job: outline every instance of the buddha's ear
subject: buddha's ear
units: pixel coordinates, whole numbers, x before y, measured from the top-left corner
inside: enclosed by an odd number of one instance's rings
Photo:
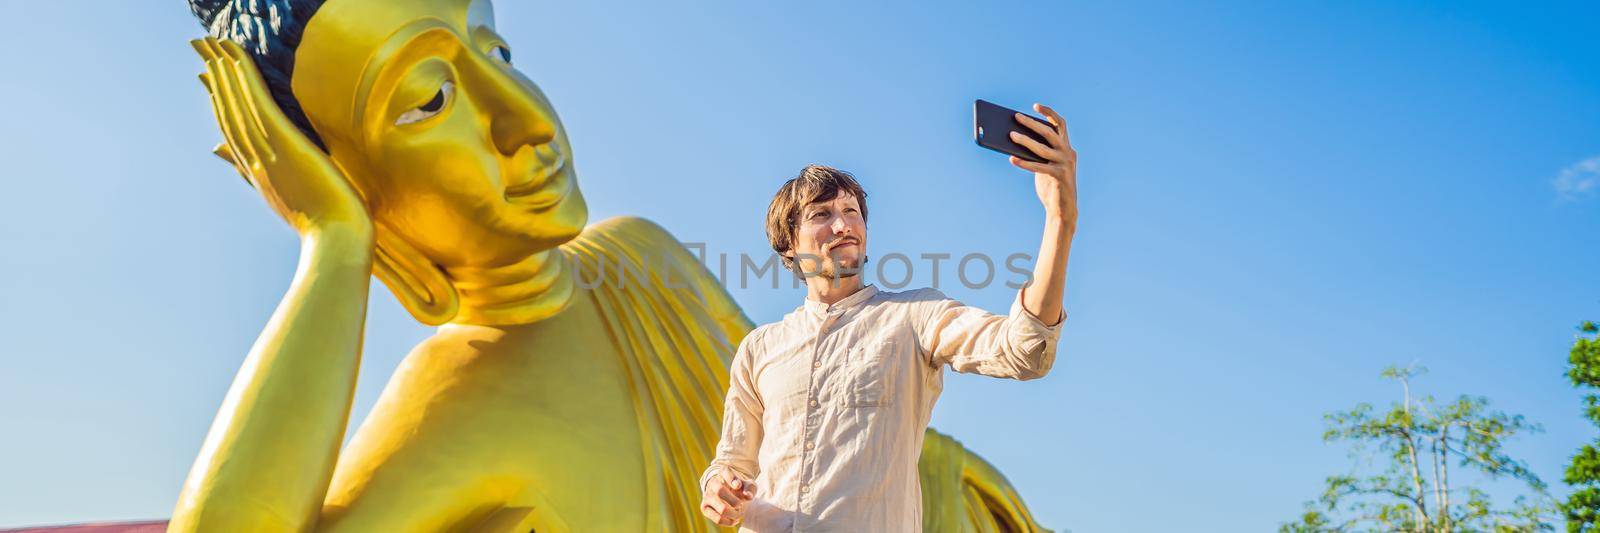
[[[374,256],[373,272],[391,291],[405,308],[419,321],[428,325],[441,325],[456,317],[459,307],[458,294],[443,271],[408,242],[398,235],[390,231],[382,224],[375,221],[376,250]]]

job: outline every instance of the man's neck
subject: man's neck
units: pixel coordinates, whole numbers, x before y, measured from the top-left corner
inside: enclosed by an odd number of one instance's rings
[[[863,288],[862,280],[860,275],[853,275],[848,277],[836,278],[817,276],[806,278],[808,288],[807,299],[830,305],[850,296]]]

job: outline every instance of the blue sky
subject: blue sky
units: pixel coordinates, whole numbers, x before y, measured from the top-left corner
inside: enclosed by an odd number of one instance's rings
[[[1080,156],[1081,223],[1069,271],[1068,321],[1054,373],[1023,384],[960,375],[950,378],[932,423],[990,459],[1014,482],[1046,526],[1077,531],[1261,531],[1295,516],[1328,475],[1349,470],[1344,448],[1321,443],[1322,413],[1397,394],[1377,373],[1388,364],[1418,361],[1432,370],[1417,386],[1444,399],[1471,392],[1544,425],[1546,432],[1516,441],[1511,449],[1561,493],[1560,471],[1570,453],[1598,432],[1579,418],[1580,396],[1561,375],[1578,321],[1600,318],[1600,186],[1600,5],[1571,3],[1514,12],[1492,3],[1250,3],[1228,7],[1171,3],[788,3],[500,2],[498,18],[520,65],[551,96],[569,131],[592,219],[642,214],[714,254],[767,253],[760,219],[774,188],[808,162],[854,170],[871,195],[870,253],[1033,253],[1043,217],[1028,176],[969,141],[970,104],[977,97],[1016,107],[1043,100],[1065,114]],[[5,189],[0,200],[0,526],[166,516],[226,386],[290,279],[298,247],[292,232],[208,148],[219,139],[186,40],[201,34],[182,2],[7,2],[9,24],[0,35],[0,99],[9,104],[0,132]],[[430,331],[412,322],[380,285],[374,293],[355,419],[363,417],[401,356]],[[752,320],[770,322],[800,303],[801,291],[760,286],[733,290]],[[972,291],[945,274],[939,288],[970,303],[1003,312],[1014,294],[1000,285]],[[919,267],[914,287],[934,281]]]

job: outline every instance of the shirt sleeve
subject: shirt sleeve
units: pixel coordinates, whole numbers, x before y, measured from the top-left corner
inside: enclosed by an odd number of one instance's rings
[[[752,338],[759,336],[753,333],[742,340],[730,368],[729,388],[725,400],[721,435],[712,461],[700,478],[699,484],[703,492],[711,478],[726,469],[730,469],[744,479],[752,480],[760,473],[757,458],[763,435],[762,419],[764,408],[755,386],[753,373]]]
[[[932,293],[929,298],[920,299],[928,308],[922,314],[923,318],[918,340],[924,353],[929,354],[929,363],[935,367],[947,365],[958,372],[1021,380],[1037,379],[1046,375],[1053,365],[1061,327],[1065,321],[1064,309],[1053,325],[1048,325],[1021,305],[1021,290],[1014,299],[1008,315],[1000,316],[947,297],[935,289],[925,289]]]

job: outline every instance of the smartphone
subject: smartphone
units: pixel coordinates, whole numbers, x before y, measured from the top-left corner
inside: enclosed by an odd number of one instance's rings
[[[1015,156],[1024,160],[1041,163],[1046,161],[1026,147],[1011,140],[1009,133],[1015,131],[1027,136],[1047,146],[1051,145],[1044,137],[1016,120],[1017,111],[977,98],[974,104],[974,141],[980,146],[1002,153]],[[1047,120],[1031,115],[1026,115],[1054,130],[1054,126]]]

